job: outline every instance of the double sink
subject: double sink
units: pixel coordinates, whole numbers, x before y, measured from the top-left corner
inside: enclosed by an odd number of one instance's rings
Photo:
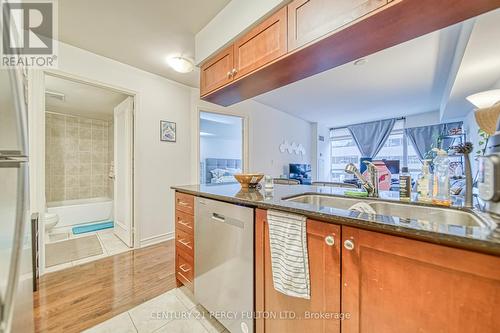
[[[339,196],[319,194],[305,194],[283,199],[286,201],[311,205],[318,210],[322,208],[333,208],[337,209],[350,210],[353,205],[363,203],[369,206],[378,215],[396,217],[403,219],[423,221],[434,224],[453,225],[467,227],[489,227],[488,223],[469,210],[462,210],[450,208],[422,205],[409,204],[377,200],[350,198]]]

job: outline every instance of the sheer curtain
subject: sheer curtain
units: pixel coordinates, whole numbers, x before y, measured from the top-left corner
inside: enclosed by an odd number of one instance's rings
[[[420,160],[423,161],[426,155],[432,148],[436,148],[440,137],[448,133],[450,129],[460,127],[462,126],[463,122],[455,122],[451,123],[441,124],[410,128],[405,129],[405,133],[415,150]],[[454,140],[450,138],[443,138],[441,146],[445,151],[449,149]]]
[[[382,148],[390,135],[396,121],[395,119],[387,119],[389,120],[384,120],[352,125],[347,127],[360,151],[362,156],[366,158],[374,158]]]

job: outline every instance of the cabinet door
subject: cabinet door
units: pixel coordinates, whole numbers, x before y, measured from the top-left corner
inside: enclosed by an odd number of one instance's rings
[[[202,96],[225,85],[233,80],[231,73],[234,67],[233,56],[233,44],[231,46],[225,49],[204,64],[202,66],[200,72],[200,93]]]
[[[294,0],[288,6],[288,42],[289,50],[295,49],[354,21],[370,12],[387,4],[389,0]]]
[[[278,58],[287,53],[287,23],[286,6],[258,25],[236,42],[234,46],[235,54],[235,79],[247,74],[260,67]]]
[[[342,293],[342,311],[351,313],[351,319],[342,322],[342,333],[361,333],[464,332],[498,332],[500,321],[498,310],[500,306],[500,258],[418,241],[347,227],[342,227],[343,242],[352,242],[343,247],[342,262],[343,288]]]
[[[256,229],[255,233],[256,245],[255,259],[256,263],[256,313],[265,313],[276,314],[277,318],[273,319],[257,318],[256,323],[256,332],[263,333],[285,332],[289,333],[298,332],[340,332],[340,321],[335,319],[320,319],[316,318],[306,319],[308,313],[318,316],[322,314],[333,315],[340,313],[340,285],[341,281],[340,272],[340,226],[311,220],[307,220],[307,241],[309,261],[311,296],[310,300],[287,296],[275,290],[273,286],[267,218],[267,212],[263,210],[256,210]],[[331,235],[336,242],[332,245],[328,245],[324,239]],[[289,314],[295,314],[296,319],[279,319]]]

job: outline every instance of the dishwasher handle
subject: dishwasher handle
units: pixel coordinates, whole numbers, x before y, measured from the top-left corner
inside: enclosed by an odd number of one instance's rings
[[[217,222],[224,223],[226,222],[226,220],[225,216],[222,215],[217,213],[212,213],[211,219]]]
[[[226,218],[224,215],[213,212],[211,218],[214,222],[224,223],[227,225],[232,225],[242,229],[244,229],[244,223],[241,221],[237,219],[233,218]]]

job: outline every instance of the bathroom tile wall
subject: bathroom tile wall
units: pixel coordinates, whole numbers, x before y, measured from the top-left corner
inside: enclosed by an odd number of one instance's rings
[[[112,126],[112,122],[58,114],[46,113],[46,202],[101,197],[111,197],[112,189],[111,182],[108,176],[110,163],[112,159],[113,139],[109,137]]]

